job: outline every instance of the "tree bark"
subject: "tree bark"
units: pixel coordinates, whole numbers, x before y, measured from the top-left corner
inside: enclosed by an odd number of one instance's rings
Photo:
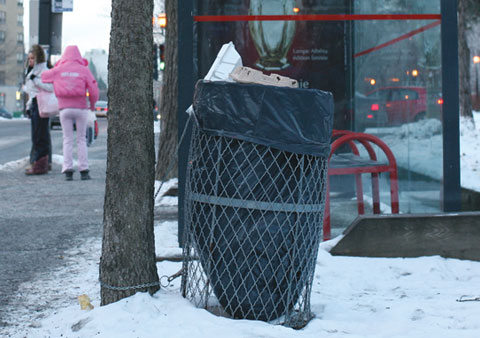
[[[471,13],[469,12],[470,4],[469,5],[470,0],[458,0],[458,25],[459,71],[459,87],[460,115],[468,118],[473,119],[471,95],[470,74],[470,66],[471,62],[470,55],[470,51],[467,40],[467,34],[468,24]]]
[[[105,305],[129,296],[139,291],[154,293],[158,290],[158,277],[155,260],[154,233],[153,228],[155,151],[152,108],[153,96],[153,45],[152,26],[153,0],[112,0],[112,18],[108,70],[108,96],[109,102],[107,156],[107,169],[104,211],[104,228],[100,269],[101,291],[101,305]],[[144,286],[149,283],[154,286]]]
[[[178,156],[177,152],[178,136],[178,120],[177,116],[178,104],[177,100],[178,96],[178,78],[177,74],[178,67],[177,63],[178,55],[177,32],[177,0],[165,0],[165,6],[167,21],[165,44],[165,68],[163,76],[163,84],[162,97],[160,111],[162,128],[159,137],[159,146],[157,158],[156,173],[156,179],[163,181],[174,177],[178,177]]]

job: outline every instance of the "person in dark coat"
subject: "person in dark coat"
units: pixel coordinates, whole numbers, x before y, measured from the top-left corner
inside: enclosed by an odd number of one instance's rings
[[[41,118],[40,116],[36,97],[40,90],[52,92],[54,88],[52,84],[43,83],[41,79],[41,74],[48,69],[47,65],[45,52],[41,46],[37,44],[32,46],[28,54],[28,66],[24,89],[28,96],[28,100],[26,105],[27,113],[31,118],[33,151],[31,153],[33,165],[25,171],[26,175],[39,175],[48,173],[49,166],[48,159],[51,148],[51,139],[49,127],[49,118]]]

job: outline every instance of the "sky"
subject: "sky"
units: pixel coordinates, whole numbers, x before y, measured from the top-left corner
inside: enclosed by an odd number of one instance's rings
[[[110,36],[110,26],[111,0],[73,0],[73,12],[67,12],[63,13],[62,24],[62,50],[69,45],[77,45],[82,54],[92,49],[103,49],[108,51],[109,40]],[[24,21],[26,44],[26,49],[29,49],[29,4],[30,0],[25,0],[24,3],[25,8]]]
[[[376,258],[332,256],[328,251],[341,239],[341,235],[329,241],[321,243],[317,257],[310,305],[315,317],[303,330],[296,330],[260,321],[227,319],[198,308],[180,295],[180,277],[167,284],[152,296],[140,293],[109,305],[100,307],[100,289],[98,278],[101,239],[92,239],[89,243],[82,242],[65,255],[66,266],[52,271],[46,271],[20,285],[17,297],[22,297],[26,309],[16,309],[12,319],[18,326],[9,338],[39,338],[56,337],[79,338],[122,338],[181,337],[196,338],[213,336],[235,338],[259,337],[284,338],[426,338],[480,338],[480,262],[443,258],[438,256],[411,258]],[[480,191],[478,184],[480,133],[480,112],[475,112],[476,129],[470,129],[465,121],[461,122],[462,185]],[[165,256],[181,254],[177,241],[177,221],[164,222],[155,221],[155,254]],[[178,205],[177,197],[162,197],[162,193],[177,183],[175,179],[164,183],[155,203],[158,207]],[[157,267],[159,277],[170,276],[180,270],[182,262],[158,262]],[[0,170],[22,170],[28,158],[0,165]],[[78,296],[88,297],[93,308],[82,310]],[[62,164],[62,156],[54,156],[56,163]],[[33,308],[40,310],[34,313],[27,311]],[[427,139],[432,135],[424,133],[423,137]],[[157,180],[155,190],[161,185]],[[10,123],[3,119],[0,123]]]
[[[109,40],[110,36],[110,27],[111,21],[110,17],[111,9],[111,0],[74,0],[73,5],[73,12],[66,12],[63,14],[62,33],[62,47],[65,48],[66,46],[76,44],[79,48],[82,54],[92,49],[103,49],[108,51]]]

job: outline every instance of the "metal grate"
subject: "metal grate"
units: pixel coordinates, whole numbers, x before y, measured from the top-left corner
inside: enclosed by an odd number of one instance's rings
[[[186,183],[184,256],[182,286],[182,294],[197,306],[228,317],[261,320],[296,328],[304,327],[312,317],[310,306],[311,287],[322,228],[327,167],[327,158],[296,154],[240,140],[219,136],[211,136],[194,125],[190,151]]]

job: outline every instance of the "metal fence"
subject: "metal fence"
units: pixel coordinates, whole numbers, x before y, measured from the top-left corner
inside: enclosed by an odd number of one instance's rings
[[[327,165],[327,157],[297,154],[227,137],[209,135],[194,125],[190,149],[186,183],[184,255],[182,284],[182,295],[198,306],[225,317],[261,320],[296,328],[304,327],[312,317],[310,306],[310,296],[319,243],[321,237],[325,196]]]

